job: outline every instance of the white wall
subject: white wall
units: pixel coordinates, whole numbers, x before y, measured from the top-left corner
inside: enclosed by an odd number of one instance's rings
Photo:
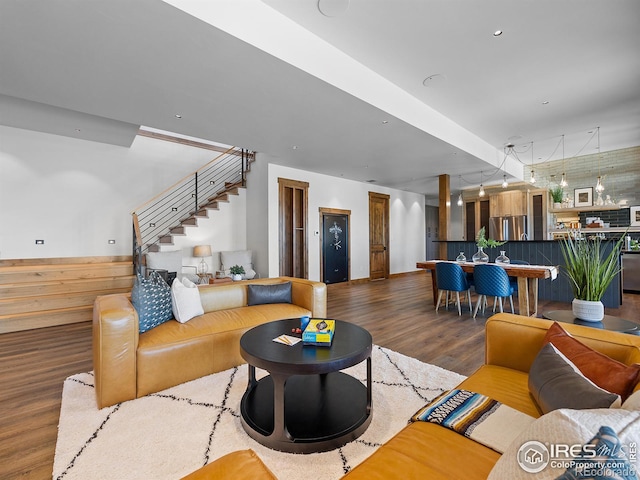
[[[350,210],[351,248],[351,279],[369,278],[369,201],[368,192],[373,191],[390,195],[390,244],[388,248],[390,257],[390,274],[417,270],[414,263],[425,258],[425,212],[423,195],[396,190],[286,167],[270,163],[268,170],[268,198],[269,276],[277,276],[279,272],[278,185],[278,177],[309,182],[308,201],[308,245],[309,279],[320,280],[320,237],[314,233],[321,230],[319,208],[332,208]]]
[[[131,211],[217,156],[214,152],[138,136],[130,148],[109,145],[8,127],[0,126],[0,259],[125,255],[132,254],[132,234]],[[351,279],[369,277],[368,212],[368,191],[390,194],[390,273],[415,271],[415,261],[425,259],[424,196],[275,165],[272,157],[260,153],[249,174],[247,191],[217,212],[186,240],[178,239],[175,246],[163,250],[181,249],[185,257],[189,257],[194,244],[211,244],[214,251],[249,248],[254,251],[255,270],[262,276],[278,276],[278,176],[309,182],[309,278],[320,279],[320,238],[312,233],[320,230],[318,209],[322,207],[351,210]],[[36,238],[45,240],[45,245],[35,245]],[[117,240],[114,246],[107,243],[109,239]]]
[[[269,212],[270,208],[268,194],[269,187],[268,180],[269,157],[264,154],[257,153],[255,162],[251,163],[247,177],[246,202],[247,206],[246,215],[247,248],[253,251],[254,270],[262,277],[269,277],[269,263],[270,239],[268,233]]]
[[[0,126],[0,258],[40,258],[86,256],[132,255],[132,229],[131,212],[140,205],[217,156],[215,152],[138,136],[131,147],[127,148],[8,127]],[[45,245],[35,245],[35,239],[44,239]],[[107,243],[109,239],[117,240],[114,246]]]

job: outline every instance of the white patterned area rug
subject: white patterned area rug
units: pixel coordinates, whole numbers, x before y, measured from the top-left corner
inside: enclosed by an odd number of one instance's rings
[[[53,472],[53,479],[111,480],[142,479],[177,479],[234,450],[252,448],[280,480],[308,479],[311,470],[314,480],[339,478],[374,452],[377,448],[405,426],[413,413],[440,393],[457,385],[466,377],[374,345],[372,354],[373,402],[373,419],[368,429],[357,439],[333,451],[307,455],[284,453],[268,449],[250,438],[242,428],[238,407],[247,383],[247,365],[242,366],[208,376],[141,398],[98,410],[96,406],[93,373],[78,374],[65,379]],[[366,377],[366,361],[345,371],[364,382]]]

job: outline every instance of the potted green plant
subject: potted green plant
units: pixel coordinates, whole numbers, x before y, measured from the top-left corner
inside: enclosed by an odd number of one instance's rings
[[[489,259],[489,255],[484,252],[484,248],[491,247],[497,247],[505,244],[507,241],[497,241],[493,239],[487,239],[485,235],[485,227],[482,227],[478,232],[476,236],[476,244],[479,250],[472,257],[473,263],[488,263]]]
[[[614,243],[610,252],[605,255],[606,250],[603,246],[600,237],[590,240],[575,239],[570,236],[563,238],[561,251],[565,262],[563,272],[569,279],[574,295],[572,303],[572,310],[575,317],[585,321],[601,321],[604,317],[604,306],[601,300],[606,290],[616,276],[621,271],[620,258],[624,238],[624,234],[620,239]]]
[[[549,190],[551,196],[553,201],[553,208],[561,208],[564,192],[562,187],[558,185],[558,186],[555,187]]]
[[[229,268],[229,270],[233,280],[235,281],[242,280],[242,275],[244,275],[245,271],[243,267],[239,265],[235,265]]]

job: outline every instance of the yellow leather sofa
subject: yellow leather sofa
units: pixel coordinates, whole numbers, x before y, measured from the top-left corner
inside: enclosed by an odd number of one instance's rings
[[[171,320],[139,335],[138,316],[127,293],[101,296],[95,300],[93,315],[93,362],[97,407],[101,408],[136,398],[245,363],[239,352],[239,340],[243,333],[254,326],[270,321],[307,315],[326,318],[326,284],[297,278],[278,277],[221,284],[199,286],[200,296],[205,314],[196,317],[183,324]],[[292,304],[280,303],[247,306],[247,285],[282,283],[292,281],[291,296]]]
[[[344,480],[421,479],[486,479],[501,454],[439,425],[423,422],[416,422],[408,425],[361,464],[344,476]],[[545,335],[552,322],[547,320],[503,313],[492,316],[485,324],[485,364],[460,384],[460,388],[483,394],[536,418],[541,415],[528,390],[528,370],[542,347]],[[590,347],[627,365],[640,362],[640,336],[619,333],[589,327],[562,323],[562,327],[573,336]]]
[[[408,425],[377,450],[367,459],[344,476],[342,480],[387,480],[391,479],[414,480],[486,479],[501,454],[437,424],[417,422]],[[509,314],[496,314],[486,322],[485,351],[485,364],[458,386],[486,395],[518,410],[537,418],[541,415],[528,390],[528,370],[542,346],[545,335],[552,321]],[[640,336],[636,336],[570,324],[562,324],[563,328],[583,343],[627,365],[640,362]],[[207,466],[191,474],[188,480],[231,478],[220,474],[216,467]],[[253,456],[247,467],[255,479],[272,478],[262,470],[261,461],[257,456]],[[229,455],[243,456],[245,452],[235,452]],[[640,390],[640,384],[635,390]]]

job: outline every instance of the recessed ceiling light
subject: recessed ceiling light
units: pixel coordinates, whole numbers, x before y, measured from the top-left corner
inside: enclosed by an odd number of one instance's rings
[[[374,179],[370,179],[365,181],[368,183],[374,183],[377,181]]]
[[[293,150],[297,150],[298,148],[298,146],[297,145],[293,145],[292,148]]]
[[[494,31],[493,35],[494,37],[498,37],[498,36],[502,35],[503,31],[501,30],[497,30],[495,31]]]
[[[382,124],[387,124],[390,122],[388,120],[384,120],[383,119]]]
[[[349,7],[350,0],[318,0],[317,7],[320,12],[327,17],[336,17],[341,16],[345,14]]]
[[[441,74],[432,74],[434,75],[427,76],[423,81],[423,85],[426,86],[430,87],[439,85],[439,84],[446,79],[445,75]]]
[[[175,114],[175,118],[180,119],[182,118],[182,115],[179,114]]]
[[[80,128],[76,128],[75,131],[77,132],[81,132],[81,129]]]
[[[550,102],[546,100],[542,102],[542,105],[548,105],[549,103]]]

